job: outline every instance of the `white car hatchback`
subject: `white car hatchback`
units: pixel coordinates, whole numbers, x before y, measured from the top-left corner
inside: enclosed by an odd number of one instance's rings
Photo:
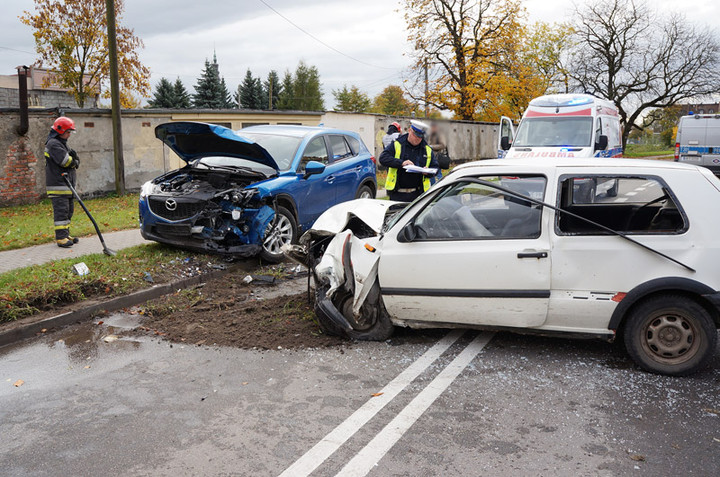
[[[316,285],[316,313],[326,331],[356,339],[379,340],[389,338],[394,326],[479,328],[613,340],[620,335],[632,359],[645,370],[670,375],[687,375],[703,367],[715,351],[720,317],[720,225],[714,205],[720,203],[720,181],[704,168],[669,162],[619,159],[609,159],[593,164],[581,159],[508,160],[504,159],[465,164],[410,204],[364,199],[344,203],[327,210],[301,239],[300,245],[285,250],[289,257],[311,266]],[[597,190],[589,201],[586,184],[600,184],[616,180],[613,193]]]

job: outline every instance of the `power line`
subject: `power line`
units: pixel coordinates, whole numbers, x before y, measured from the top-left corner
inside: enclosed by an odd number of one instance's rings
[[[37,53],[18,49],[1,46],[0,45],[0,49],[3,49],[17,52],[35,55]]]
[[[333,51],[354,61],[364,65],[380,69],[395,70],[399,68],[385,67],[371,64],[349,55],[337,49],[321,40],[298,25],[275,9],[264,0],[257,0],[260,2],[276,14],[305,34],[324,46]]]

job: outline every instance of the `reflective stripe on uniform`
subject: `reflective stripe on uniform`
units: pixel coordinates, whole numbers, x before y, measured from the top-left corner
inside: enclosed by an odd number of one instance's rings
[[[46,191],[48,195],[72,195],[72,191],[66,186],[46,186]]]
[[[69,155],[69,153],[66,153],[66,155],[63,160],[60,166],[66,168],[70,167],[72,164],[72,159]],[[49,153],[46,149],[44,154],[46,158],[50,159],[51,158]]]
[[[388,168],[388,174],[386,180],[385,188],[387,191],[391,191],[395,189],[397,181],[397,168]],[[427,157],[425,167],[429,167],[431,162],[432,154],[432,150],[430,146],[426,144],[426,153]],[[398,141],[394,141],[395,153],[395,158],[400,160],[402,147]],[[426,191],[431,187],[430,177],[423,176],[423,190]]]
[[[54,230],[60,230],[69,229],[70,227],[70,225],[68,224],[66,225],[56,225],[54,228]]]

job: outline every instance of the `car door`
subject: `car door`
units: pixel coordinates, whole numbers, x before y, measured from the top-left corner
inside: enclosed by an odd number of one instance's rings
[[[385,306],[394,319],[449,323],[518,327],[540,326],[545,322],[550,294],[550,259],[549,234],[545,225],[547,221],[542,207],[482,184],[460,181],[443,189],[417,213],[401,222],[385,235],[379,269],[379,278]],[[548,181],[542,176],[482,177],[491,183],[498,184],[520,194],[528,195],[522,182],[543,183],[543,190]],[[401,232],[411,227],[418,235],[411,240]]]
[[[343,202],[354,199],[359,185],[359,180],[362,170],[362,166],[346,140],[344,135],[338,134],[331,134],[327,136],[331,153],[330,158],[330,168],[334,177],[334,183],[336,190],[336,203]]]
[[[311,223],[323,212],[335,203],[336,195],[335,176],[329,162],[329,156],[325,137],[321,135],[314,138],[308,142],[304,148],[300,161],[296,170],[299,183],[297,190],[294,194],[297,202],[299,223],[304,225]],[[316,161],[326,165],[325,170],[320,174],[316,174],[305,177],[305,165],[311,161]]]
[[[502,115],[500,122],[500,131],[498,137],[497,148],[498,154],[498,158],[504,158],[508,150],[503,149],[501,145],[502,139],[504,137],[508,137],[509,144],[512,144],[514,137],[514,128],[511,119]]]

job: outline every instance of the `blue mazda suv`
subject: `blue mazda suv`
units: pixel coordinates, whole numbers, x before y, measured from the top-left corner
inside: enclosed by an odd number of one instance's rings
[[[140,230],[144,238],[193,250],[244,257],[259,255],[266,261],[277,262],[283,259],[281,246],[295,242],[301,231],[307,230],[322,212],[338,203],[358,198],[374,198],[377,189],[375,160],[357,133],[332,128],[299,126],[253,126],[236,131],[217,125],[192,122],[174,122],[158,125],[155,130],[155,136],[177,154],[187,165],[143,184],[139,201]]]

